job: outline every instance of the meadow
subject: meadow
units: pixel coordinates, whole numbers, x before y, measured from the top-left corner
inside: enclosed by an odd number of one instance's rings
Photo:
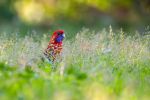
[[[135,32],[135,35],[130,36],[126,34],[123,30],[119,30],[114,32],[111,27],[109,29],[105,29],[98,32],[92,31],[88,29],[84,29],[77,33],[73,39],[64,39],[63,59],[61,63],[59,61],[52,65],[46,62],[42,62],[41,59],[42,53],[47,44],[49,40],[49,35],[44,33],[41,37],[36,32],[32,34],[21,37],[16,33],[10,34],[4,33],[0,35],[0,100],[62,100],[149,100],[150,96],[150,38],[149,31],[144,33],[146,35],[141,35],[137,32]]]

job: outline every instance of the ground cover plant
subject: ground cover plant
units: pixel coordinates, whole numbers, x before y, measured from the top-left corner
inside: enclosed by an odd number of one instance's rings
[[[21,100],[48,100],[46,99],[55,100],[148,100],[150,97],[150,35],[146,34],[141,36],[138,32],[132,36],[127,36],[122,30],[114,32],[111,28],[109,30],[105,29],[99,32],[96,32],[86,29],[81,30],[72,40],[65,39],[64,43],[63,58],[63,62],[57,62],[53,65],[50,65],[49,63],[41,61],[40,56],[41,58],[43,50],[46,46],[49,38],[47,34],[44,34],[42,37],[37,35],[28,35],[24,37],[19,37],[16,32],[12,36],[5,34],[1,34],[0,39],[0,99],[5,100],[9,99],[14,100],[18,99]]]

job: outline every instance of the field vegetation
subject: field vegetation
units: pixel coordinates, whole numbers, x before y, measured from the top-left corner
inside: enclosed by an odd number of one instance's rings
[[[48,100],[46,99],[55,100],[148,100],[150,96],[150,38],[149,31],[144,33],[146,35],[141,35],[137,32],[133,33],[136,35],[126,35],[122,29],[117,31],[113,31],[110,25],[110,29],[104,29],[98,32],[87,29],[82,29],[74,38],[65,40],[62,58],[63,58],[62,62],[55,62],[54,64],[50,64],[41,60],[42,53],[47,44],[49,40],[49,34],[43,34],[43,36],[36,35],[36,32],[30,33],[31,34],[24,37],[20,37],[18,33],[6,34],[8,33],[0,34],[0,100],[5,100],[9,99],[13,100]]]

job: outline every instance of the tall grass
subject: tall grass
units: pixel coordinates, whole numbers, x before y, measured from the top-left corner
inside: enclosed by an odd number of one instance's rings
[[[121,29],[116,35],[111,28],[107,31],[108,30],[102,30],[101,32],[97,32],[91,31],[87,29],[83,29],[81,32],[77,33],[76,37],[72,40],[64,40],[63,58],[62,62],[51,65],[46,62],[42,62],[40,58],[42,56],[42,52],[46,46],[48,42],[48,36],[43,34],[43,37],[34,36],[27,36],[23,38],[15,37],[8,38],[7,36],[1,34],[0,51],[0,61],[2,62],[0,66],[0,80],[1,84],[0,89],[0,99],[8,99],[12,98],[17,99],[43,99],[66,100],[78,100],[82,99],[89,100],[117,100],[115,99],[124,100],[148,100],[150,97],[149,95],[150,91],[150,44],[149,46],[150,36],[148,35],[141,36],[138,33],[134,36],[126,36],[124,32]],[[52,70],[52,67],[55,67],[55,70]]]

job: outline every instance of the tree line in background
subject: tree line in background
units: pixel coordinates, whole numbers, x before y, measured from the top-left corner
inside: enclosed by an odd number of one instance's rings
[[[43,24],[52,23],[58,20],[59,19],[65,19],[70,20],[74,22],[81,22],[88,24],[95,23],[99,22],[107,25],[108,24],[112,23],[110,24],[116,23],[120,25],[122,23],[136,24],[139,23],[147,23],[147,25],[150,21],[149,19],[150,15],[150,0],[0,0],[0,20],[7,21],[11,22],[9,21],[19,20],[27,24]]]

